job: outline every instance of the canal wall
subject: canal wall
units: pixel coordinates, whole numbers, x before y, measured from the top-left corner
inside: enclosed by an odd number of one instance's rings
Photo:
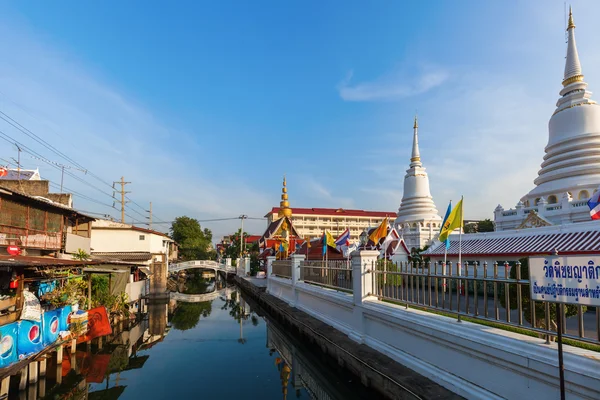
[[[545,344],[544,340],[467,322],[459,322],[455,319],[380,301],[369,293],[373,286],[372,275],[368,268],[378,255],[377,251],[361,251],[359,256],[352,259],[353,287],[351,294],[305,283],[299,280],[299,260],[292,259],[292,280],[268,274],[266,294],[260,295],[276,308],[283,308],[282,303],[288,306],[288,315],[308,314],[320,321],[322,331],[335,332],[335,343],[341,336],[360,344],[359,348],[373,349],[461,396],[472,399],[517,398],[537,398],[558,399],[559,377],[556,343]],[[564,345],[565,382],[568,399],[600,399],[600,355],[595,352]]]
[[[376,390],[383,396],[390,399],[457,399],[461,397],[429,379],[396,362],[386,355],[363,344],[359,345],[348,337],[347,334],[292,306],[276,297],[265,292],[265,288],[252,283],[252,279],[236,277],[236,282],[241,288],[246,293],[264,309],[287,330],[297,333],[306,339],[314,346],[337,361],[339,365],[361,379],[362,384]]]

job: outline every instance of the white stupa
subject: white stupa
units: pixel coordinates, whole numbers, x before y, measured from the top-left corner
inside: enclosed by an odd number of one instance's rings
[[[419,248],[428,244],[438,236],[442,219],[439,215],[430,192],[429,179],[421,161],[418,140],[418,122],[415,116],[413,131],[413,143],[409,169],[406,172],[404,179],[404,188],[403,195],[394,225],[402,236],[408,248]]]
[[[536,187],[520,199],[515,209],[505,210],[499,205],[495,211],[496,230],[524,228],[589,221],[589,211],[586,202],[600,184],[600,106],[590,99],[592,93],[588,91],[583,75],[575,40],[575,24],[570,10],[567,32],[568,40],[564,77],[557,106],[549,122],[549,138],[542,164],[534,183]]]

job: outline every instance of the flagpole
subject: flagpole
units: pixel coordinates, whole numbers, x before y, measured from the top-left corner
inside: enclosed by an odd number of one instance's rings
[[[462,234],[464,222],[463,214],[464,212],[464,196],[461,196],[461,207],[460,214],[461,220],[459,234],[459,255],[458,260],[459,266],[458,275],[462,277]],[[461,293],[462,291],[462,281],[458,281],[461,282],[460,287]]]

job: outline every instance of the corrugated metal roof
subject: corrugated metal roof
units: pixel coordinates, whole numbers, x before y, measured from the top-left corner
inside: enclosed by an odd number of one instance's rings
[[[86,265],[98,264],[103,263],[100,261],[93,261],[91,260],[85,261],[64,259],[48,257],[19,256],[18,256],[0,255],[0,264],[12,266],[72,266],[74,267]]]
[[[152,254],[149,252],[92,252],[92,258],[96,259],[108,261],[147,261],[152,259]]]
[[[463,256],[504,255],[528,255],[550,253],[557,251],[562,254],[593,253],[600,253],[600,230],[586,230],[588,231],[560,232],[549,232],[537,234],[531,232],[517,233],[509,236],[488,238],[477,235],[464,235],[461,242]],[[458,255],[459,249],[459,243],[457,235],[452,235],[450,248],[446,251],[448,255]],[[434,247],[428,250],[425,254],[433,256],[437,255],[444,256],[444,243],[439,243]]]

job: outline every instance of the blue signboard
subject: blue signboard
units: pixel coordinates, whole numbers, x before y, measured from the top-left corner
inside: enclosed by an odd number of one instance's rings
[[[43,341],[42,339],[43,335],[41,323],[27,320],[21,320],[18,324],[18,346],[17,346],[19,358],[41,351],[44,347]]]
[[[43,343],[45,347],[53,343],[58,339],[58,335],[60,330],[60,318],[62,317],[62,313],[63,309],[55,309],[57,310],[47,311],[43,314],[43,329],[42,333]]]
[[[18,361],[17,347],[18,329],[18,323],[14,322],[0,327],[0,368],[4,368],[17,361]]]

